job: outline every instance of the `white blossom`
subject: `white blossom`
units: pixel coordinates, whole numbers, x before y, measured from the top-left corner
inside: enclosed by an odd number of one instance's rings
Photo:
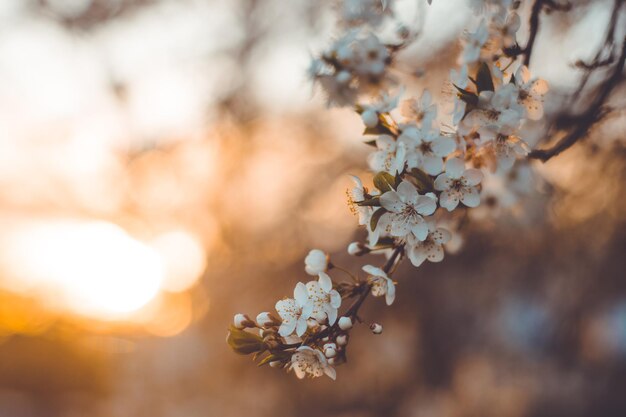
[[[436,209],[436,198],[431,195],[422,196],[418,194],[417,189],[410,182],[403,180],[397,188],[397,192],[392,190],[385,193],[380,197],[380,204],[389,212],[382,215],[385,219],[384,223],[388,228],[391,236],[402,237],[412,232],[416,236],[421,239],[425,239],[428,232],[428,228],[422,216],[427,216],[433,214]]]
[[[419,100],[414,98],[404,101],[402,110],[403,114],[406,118],[410,119],[422,124],[425,127],[430,128],[437,115],[437,108],[436,104],[432,103],[432,96],[428,90],[424,90]]]
[[[332,282],[330,277],[324,272],[320,272],[318,281],[311,281],[306,284],[306,288],[308,292],[308,297],[313,306],[311,316],[313,318],[320,322],[328,318],[328,324],[333,325],[337,319],[338,309],[341,304],[341,296],[336,290],[332,289]]]
[[[543,116],[543,96],[548,92],[549,88],[548,84],[545,80],[539,79],[531,79],[531,74],[529,70],[526,66],[522,66],[515,72],[515,82],[518,88],[518,101],[526,110],[527,117],[532,120],[540,120]]]
[[[466,44],[462,55],[463,63],[470,64],[478,61],[481,55],[481,51],[488,39],[489,35],[489,30],[484,20],[482,20],[477,28],[475,32],[467,33],[466,36]]]
[[[435,189],[442,192],[439,198],[439,204],[450,212],[457,207],[459,201],[469,207],[477,207],[480,203],[480,195],[476,187],[480,182],[483,176],[482,172],[476,169],[465,169],[465,165],[462,160],[455,158],[446,161],[446,171],[437,177],[434,184]],[[421,236],[416,235],[419,239]]]
[[[368,274],[368,281],[371,286],[371,292],[374,297],[385,296],[386,304],[391,305],[395,298],[395,285],[394,283],[381,268],[375,267],[371,265],[366,265],[361,268]]]
[[[305,259],[305,271],[310,275],[315,276],[322,272],[326,271],[328,267],[328,255],[324,252],[318,249],[312,249],[308,254]]]
[[[372,128],[378,125],[379,121],[379,114],[388,113],[397,107],[402,92],[399,93],[393,96],[383,92],[380,96],[377,101],[369,104],[365,104],[361,105],[362,109],[362,112],[361,116],[364,124],[368,127]]]
[[[398,142],[392,137],[388,135],[380,135],[375,141],[378,150],[369,155],[368,160],[371,169],[378,172],[385,171],[394,174],[401,172],[404,166],[406,150],[404,143]]]
[[[295,331],[297,336],[301,336],[306,332],[307,326],[307,319],[311,316],[313,309],[313,304],[310,300],[307,288],[303,283],[298,283],[294,290],[294,298],[279,300],[276,304],[275,308],[283,322],[279,328],[279,334],[284,337],[291,335]]]
[[[443,168],[443,158],[447,156],[455,149],[456,145],[453,139],[441,135],[438,129],[432,129],[428,127],[424,127],[420,129],[413,125],[409,125],[402,130],[402,134],[398,138],[398,144],[404,144],[406,165],[408,169],[415,168],[419,168],[431,175],[436,175],[442,172]]]
[[[291,367],[299,379],[302,379],[306,376],[315,377],[319,377],[325,374],[335,381],[336,377],[336,371],[328,362],[324,354],[320,351],[307,346],[300,346],[291,357]]]
[[[485,126],[478,131],[480,138],[479,142],[481,146],[486,146],[488,150],[492,150],[497,160],[497,164],[500,169],[507,171],[512,167],[517,158],[527,156],[530,151],[530,147],[519,137],[510,133],[511,129],[499,129],[494,126]]]
[[[498,128],[509,128],[514,129],[518,128],[525,113],[524,107],[518,103],[518,88],[513,84],[509,83],[496,88],[496,91],[483,91],[479,94],[477,108],[471,111],[463,121],[460,126],[460,130],[465,134],[478,130],[484,126],[488,125],[492,125]]]
[[[433,220],[428,222],[429,233],[426,239],[421,241],[412,235],[407,236],[407,254],[412,264],[416,267],[418,267],[427,259],[431,262],[440,262],[444,256],[443,244],[447,243],[451,238],[451,233],[447,230],[437,226]]]

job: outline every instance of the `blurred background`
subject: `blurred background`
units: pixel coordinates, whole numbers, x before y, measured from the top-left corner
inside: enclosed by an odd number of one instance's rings
[[[439,264],[426,264],[417,269],[405,264],[398,270],[399,294],[391,309],[376,300],[367,301],[362,317],[383,323],[384,336],[372,336],[364,325],[354,330],[349,364],[339,367],[337,383],[326,378],[301,381],[232,353],[224,340],[233,314],[266,311],[304,279],[303,258],[312,247],[330,252],[337,265],[355,269],[363,262],[344,253],[348,242],[364,237],[345,203],[350,174],[367,175],[360,119],[349,110],[328,109],[305,76],[311,55],[320,51],[337,30],[330,0],[1,0],[0,7],[0,417],[390,416],[425,417],[626,416],[625,144],[624,89],[612,99],[616,111],[584,141],[550,162],[522,167],[506,190],[494,180],[455,252]],[[571,12],[544,15],[531,70],[551,83],[547,117],[556,114],[579,84],[580,72],[572,62],[593,57],[603,41],[613,1],[575,1]],[[472,17],[463,1],[435,0],[433,7],[411,1],[401,18],[421,31],[417,43],[402,54],[399,75],[415,90],[428,87],[441,102],[451,98],[445,80],[459,50],[457,38]],[[544,141],[541,123],[530,127],[528,141],[534,146]],[[527,31],[527,7],[522,9],[522,38]]]

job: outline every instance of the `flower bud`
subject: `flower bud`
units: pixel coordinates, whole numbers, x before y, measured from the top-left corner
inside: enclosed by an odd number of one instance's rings
[[[279,368],[284,364],[279,360],[275,360],[277,361],[271,361],[269,364],[270,367],[275,368]]]
[[[361,248],[359,242],[353,242],[351,243],[350,243],[347,249],[348,253],[351,255],[356,255],[360,252]]]
[[[233,324],[236,328],[241,330],[247,327],[254,327],[254,322],[252,322],[248,316],[240,313],[239,313],[235,315],[233,320]]]
[[[353,324],[351,318],[346,316],[342,317],[341,317],[338,322],[338,325],[341,330],[347,330],[351,328],[352,328]]]
[[[379,120],[377,112],[373,110],[369,109],[364,111],[361,115],[363,122],[364,123],[366,127],[373,128],[377,126],[379,122]]]
[[[334,357],[332,358],[328,358],[328,364],[332,366],[333,365],[335,365],[336,361]]]
[[[269,325],[274,322],[273,318],[269,312],[262,312],[257,315],[256,320],[257,324],[261,327],[265,327]]]
[[[326,272],[328,265],[328,258],[327,254],[320,250],[316,249],[311,250],[305,259],[305,271],[310,275],[317,276],[321,272]]]
[[[337,348],[336,344],[334,343],[327,343],[329,344],[325,344],[323,348],[324,354],[327,358],[332,358],[336,356],[337,352],[336,348]]]
[[[381,324],[377,323],[372,323],[370,326],[370,330],[375,334],[381,334],[383,330],[383,326]]]
[[[312,318],[308,318],[310,319],[307,319],[307,327],[310,329],[316,329],[321,326],[320,325],[318,321]]]
[[[348,341],[348,335],[346,334],[342,334],[336,337],[336,344],[340,346],[344,346],[347,345]]]

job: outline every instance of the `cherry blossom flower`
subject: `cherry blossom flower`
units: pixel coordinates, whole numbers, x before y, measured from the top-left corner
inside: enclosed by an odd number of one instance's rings
[[[378,125],[379,121],[379,114],[392,112],[390,111],[397,107],[402,92],[392,96],[386,93],[382,94],[377,101],[366,105],[362,105],[363,110],[361,116],[365,126],[372,128]]]
[[[513,129],[518,128],[525,113],[525,109],[517,102],[518,92],[517,87],[513,84],[509,83],[501,86],[494,91],[482,91],[479,95],[478,104],[477,108],[470,112],[459,127],[462,132],[466,134],[478,130],[482,127],[488,125],[493,125],[499,128],[507,127]]]
[[[548,92],[549,88],[548,84],[545,80],[539,79],[532,80],[530,70],[525,66],[520,66],[515,74],[515,82],[518,88],[518,102],[526,109],[527,117],[532,120],[540,120],[543,116],[543,96]]]
[[[509,133],[512,129],[499,129],[493,126],[487,126],[482,128],[478,132],[480,135],[480,144],[492,150],[497,160],[498,167],[505,171],[510,170],[517,158],[526,156],[530,152],[530,148],[522,139],[515,135]]]
[[[451,238],[452,236],[450,232],[444,228],[438,227],[434,221],[428,221],[429,234],[425,240],[421,241],[410,234],[407,238],[407,250],[408,256],[411,262],[415,267],[419,267],[427,258],[431,262],[439,262],[443,260],[444,256],[443,244],[447,243]]]
[[[320,273],[326,271],[328,267],[328,255],[324,252],[318,249],[312,249],[308,254],[305,259],[305,270],[309,275],[316,276]]]
[[[371,286],[371,292],[374,297],[385,296],[386,305],[391,305],[395,298],[395,285],[394,283],[381,268],[375,267],[371,265],[366,265],[362,267],[362,270],[369,274],[368,281]]]
[[[408,168],[419,168],[431,175],[436,175],[442,172],[443,168],[443,158],[450,154],[455,149],[456,145],[453,139],[441,135],[438,129],[432,129],[425,127],[419,129],[415,126],[410,125],[403,129],[402,133],[398,138],[398,144],[404,144],[406,151],[406,155],[405,159]]]
[[[294,290],[294,298],[280,300],[276,303],[275,308],[283,322],[279,328],[279,334],[284,337],[291,335],[295,331],[297,336],[301,336],[306,332],[307,326],[307,319],[311,316],[314,307],[309,298],[309,294],[306,286],[302,283],[298,283]]]
[[[489,30],[484,20],[480,22],[480,23],[475,32],[469,33],[466,36],[466,44],[462,55],[463,63],[470,64],[479,60],[481,54],[481,50],[487,41],[489,36]]]
[[[306,376],[315,377],[319,377],[325,374],[329,377],[334,380],[336,379],[336,371],[328,362],[324,354],[320,351],[307,346],[300,346],[291,357],[291,368],[299,379],[302,379]]]
[[[407,118],[422,124],[425,127],[430,128],[437,115],[437,108],[436,104],[432,103],[432,96],[428,90],[424,90],[419,100],[419,101],[414,98],[404,101],[402,111],[403,115]]]
[[[385,171],[394,174],[403,170],[404,164],[404,159],[406,151],[404,143],[399,143],[392,137],[388,135],[381,135],[375,140],[378,151],[371,153],[367,159],[372,170],[377,171]]]
[[[439,198],[440,205],[450,211],[454,210],[458,205],[459,201],[469,207],[477,207],[480,203],[480,196],[476,187],[480,182],[483,176],[482,172],[476,169],[466,169],[463,161],[457,158],[453,158],[446,162],[446,171],[437,177],[434,184],[435,189],[442,192]],[[416,234],[419,240],[421,237]]]
[[[428,233],[428,228],[422,216],[427,216],[433,214],[436,209],[436,198],[433,196],[428,196],[419,195],[416,188],[410,182],[403,180],[397,188],[397,191],[389,191],[383,194],[380,198],[381,205],[389,212],[383,215],[386,219],[390,234],[393,236],[402,237],[411,232],[420,239],[425,239]]]
[[[318,281],[311,281],[306,284],[306,288],[308,292],[308,298],[312,305],[312,311],[310,316],[319,322],[328,319],[328,323],[332,326],[335,322],[338,314],[338,309],[341,304],[341,296],[336,290],[332,289],[332,282],[330,277],[324,272],[320,272]]]

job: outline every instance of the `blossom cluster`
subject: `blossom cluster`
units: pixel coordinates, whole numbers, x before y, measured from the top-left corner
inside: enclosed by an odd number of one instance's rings
[[[365,143],[373,148],[366,161],[373,172],[373,187],[366,187],[360,178],[353,176],[354,186],[348,193],[350,206],[368,233],[366,242],[353,242],[347,247],[350,255],[381,254],[387,258],[383,266],[364,265],[361,276],[345,271],[352,281],[333,283],[329,273],[336,267],[321,250],[311,251],[305,260],[305,271],[316,279],[296,285],[292,298],[281,299],[274,305],[278,317],[268,312],[260,313],[254,321],[241,313],[236,316],[227,340],[237,352],[264,356],[259,363],[294,371],[299,378],[327,375],[335,380],[335,365],[345,362],[350,329],[360,318],[357,312],[367,296],[382,297],[389,306],[395,300],[396,284],[390,276],[404,256],[417,268],[425,262],[440,262],[460,231],[458,219],[481,204],[481,195],[490,177],[511,172],[530,150],[523,138],[525,125],[543,118],[543,97],[549,89],[546,82],[532,77],[528,68],[520,63],[516,34],[520,26],[520,19],[515,10],[519,2],[508,0],[469,1],[478,18],[476,27],[464,33],[457,67],[450,70],[450,87],[454,93],[452,112],[441,112],[429,91],[425,90],[418,96],[401,101],[404,90],[390,74],[399,51],[413,40],[408,30],[400,32],[401,43],[384,43],[376,32],[386,19],[394,19],[392,0],[345,0],[339,3],[343,32],[311,65],[310,75],[326,94],[329,104],[353,107],[363,122]],[[379,323],[371,323],[372,333],[379,334],[383,329]],[[340,312],[348,299],[353,302]]]

